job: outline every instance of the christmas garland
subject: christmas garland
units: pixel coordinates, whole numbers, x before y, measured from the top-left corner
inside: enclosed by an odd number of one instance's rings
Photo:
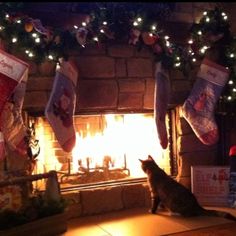
[[[46,60],[58,62],[59,58],[67,58],[70,50],[82,50],[86,45],[103,43],[116,40],[128,43],[135,46],[139,49],[144,46],[149,48],[152,52],[156,61],[161,61],[166,67],[180,69],[186,76],[194,67],[194,63],[203,58],[208,48],[211,48],[216,42],[218,36],[222,34],[226,40],[222,41],[222,45],[224,48],[223,64],[231,70],[231,77],[223,95],[223,99],[229,101],[236,100],[235,73],[234,66],[236,58],[236,42],[234,37],[230,35],[228,19],[226,13],[217,8],[204,12],[202,17],[198,23],[193,25],[188,43],[179,45],[171,42],[168,36],[159,26],[161,21],[169,16],[173,8],[173,4],[155,3],[155,7],[151,4],[137,3],[133,4],[129,3],[93,3],[80,8],[80,13],[86,13],[88,17],[78,25],[74,25],[71,30],[55,29],[44,27],[39,19],[34,19],[26,15],[19,13],[23,8],[21,3],[17,3],[13,6],[8,3],[0,3],[0,37],[6,45],[6,49],[10,52],[16,52],[24,54],[30,59],[38,62],[42,62]],[[206,41],[206,35],[214,39]]]

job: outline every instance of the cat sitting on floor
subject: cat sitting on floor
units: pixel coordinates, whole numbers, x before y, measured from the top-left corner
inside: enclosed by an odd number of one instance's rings
[[[153,214],[155,214],[160,203],[166,208],[172,212],[177,213],[185,217],[198,216],[217,216],[236,221],[236,217],[235,217],[229,213],[224,212],[215,210],[207,210],[200,206],[196,198],[191,191],[179,183],[169,176],[158,166],[149,154],[148,159],[144,160],[138,159],[142,162],[141,166],[142,170],[146,173],[151,193],[152,201],[152,205],[150,211]]]

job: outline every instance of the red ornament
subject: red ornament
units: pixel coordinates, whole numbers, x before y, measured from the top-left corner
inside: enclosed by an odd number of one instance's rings
[[[30,22],[26,22],[28,23],[25,23],[24,27],[26,32],[28,32],[28,33],[32,31],[34,28],[33,24]]]
[[[236,156],[236,145],[233,145],[230,149],[229,154],[230,158],[232,156]]]
[[[147,32],[143,32],[142,35],[143,40],[146,45],[152,45],[157,41],[157,37],[151,33]]]

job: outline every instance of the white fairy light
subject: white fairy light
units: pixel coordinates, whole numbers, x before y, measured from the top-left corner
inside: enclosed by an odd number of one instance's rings
[[[235,56],[234,53],[231,53],[230,56],[230,58],[233,58]]]
[[[0,26],[0,31],[1,31],[5,28],[3,26]]]
[[[164,40],[168,40],[169,38],[169,36],[167,34],[164,38],[166,39]]]
[[[75,28],[73,29],[78,29],[78,26],[76,25],[72,26]]]
[[[233,88],[233,92],[236,92],[236,88]]]
[[[98,42],[98,37],[94,37],[93,40]]]
[[[39,37],[35,39],[36,44],[37,43],[41,43],[39,42],[41,41]]]
[[[192,58],[192,61],[195,62],[196,62],[196,58]]]
[[[142,20],[141,16],[140,18],[139,16],[137,19],[138,22],[141,22]]]
[[[175,63],[175,67],[178,67],[182,64],[179,62],[177,63]]]
[[[133,24],[134,26],[138,26],[138,22],[136,21],[134,21]]]
[[[82,22],[82,26],[86,27],[85,26],[87,25],[86,22]]]
[[[48,55],[48,59],[53,60],[55,58],[51,55],[52,54]]]
[[[104,20],[103,25],[107,25],[107,22],[105,21]]]
[[[32,37],[35,38],[37,38],[38,35],[36,33],[32,33]]]
[[[152,30],[156,30],[156,25],[152,25],[151,28]]]
[[[152,37],[153,37],[153,33],[149,33],[149,36]]]
[[[198,35],[202,35],[202,31],[198,31],[197,33]]]
[[[233,97],[229,96],[228,95],[227,100],[231,101],[229,100],[232,100],[232,98]]]
[[[12,38],[12,43],[16,43],[17,42],[17,38],[15,37]]]
[[[208,22],[210,22],[210,18],[208,16],[205,21]]]
[[[57,62],[56,65],[56,70],[60,69],[60,67],[61,67],[59,62]]]
[[[29,50],[25,50],[25,53],[28,54],[31,52]]]
[[[228,84],[232,85],[233,84],[233,80],[229,80]]]
[[[31,51],[28,55],[30,57],[34,57],[34,55]]]
[[[188,42],[188,44],[193,44],[193,40],[191,38]]]
[[[9,18],[9,14],[6,14],[5,17],[7,20]]]
[[[168,41],[166,41],[166,46],[169,47],[170,46],[170,42]]]
[[[224,21],[225,20],[229,19],[228,18],[227,15],[223,16]]]
[[[99,32],[104,33],[104,30],[102,29],[99,30],[101,31]]]
[[[21,22],[20,18],[19,20],[16,21],[19,25]]]
[[[221,16],[225,16],[226,15],[225,12],[220,13],[223,15]]]
[[[180,58],[179,55],[178,57],[177,55],[176,60],[178,60],[179,62]]]
[[[204,16],[207,15],[207,11],[204,11],[203,14]]]

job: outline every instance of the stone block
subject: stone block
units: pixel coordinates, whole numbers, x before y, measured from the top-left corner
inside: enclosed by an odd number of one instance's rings
[[[33,77],[31,76],[28,80],[26,88],[26,91],[34,91],[47,90],[51,90],[52,88],[53,83],[54,81],[54,77]]]
[[[126,80],[120,80],[118,81],[119,85],[119,89],[121,93],[124,92],[144,92],[145,88],[145,81],[142,79],[128,79]]]
[[[78,62],[79,76],[83,78],[99,78],[103,79],[108,78],[114,78],[115,76],[115,60],[112,58],[107,57],[103,56],[83,56],[85,57],[80,57],[78,58]]]
[[[84,47],[86,48],[82,48],[80,51],[80,55],[86,56],[99,55],[105,55],[106,53],[106,46],[104,44],[100,44],[99,48],[97,45],[93,44],[89,44]]]
[[[153,71],[152,62],[150,59],[142,58],[131,58],[133,59],[128,59],[127,62],[128,73],[128,77],[140,77],[138,78],[145,77],[152,77],[153,75]]]
[[[44,91],[34,91],[30,92],[26,92],[24,99],[24,103],[23,108],[27,110],[30,108],[36,108],[44,110],[44,109],[46,105],[48,100],[48,94]]]
[[[131,57],[134,55],[134,46],[125,44],[115,44],[108,47],[108,55],[112,57],[120,57],[124,58]]]
[[[38,65],[38,70],[40,74],[40,75],[45,76],[54,76],[55,74],[56,64],[57,63],[53,62],[46,61]]]
[[[116,77],[121,78],[127,77],[127,71],[126,60],[124,59],[116,59],[115,69],[116,73]]]
[[[118,186],[120,187],[111,187],[95,189],[87,190],[81,190],[81,194],[82,210],[83,215],[90,215],[108,212],[118,210],[120,210],[124,208],[122,201],[122,187]]]
[[[119,97],[118,109],[122,110],[127,109],[142,109],[143,105],[143,94],[141,93],[121,93],[120,92]]]
[[[144,106],[143,104],[144,109],[154,109],[154,94],[155,84],[155,80],[152,78],[147,78],[146,80],[146,84],[144,96]]]
[[[217,150],[211,150],[209,151],[197,151],[190,153],[184,153],[180,155],[179,154],[178,161],[179,166],[178,169],[178,175],[182,177],[191,176],[191,166],[203,165],[206,166],[211,165],[215,165],[218,163],[216,162],[217,156]]]
[[[179,154],[190,152],[201,151],[207,151],[214,150],[216,147],[216,145],[210,145],[212,146],[205,145],[198,139],[194,133],[192,134],[190,134],[182,136],[177,137],[177,145]]]
[[[135,184],[133,185],[127,185],[123,186],[122,195],[123,202],[125,209],[130,208],[141,207],[145,206],[145,192],[142,184]]]
[[[76,111],[82,110],[85,109],[92,109],[96,108],[103,109],[113,109],[117,107],[118,95],[118,86],[116,81],[114,80],[90,80],[86,81],[80,81],[78,92],[77,101]]]

